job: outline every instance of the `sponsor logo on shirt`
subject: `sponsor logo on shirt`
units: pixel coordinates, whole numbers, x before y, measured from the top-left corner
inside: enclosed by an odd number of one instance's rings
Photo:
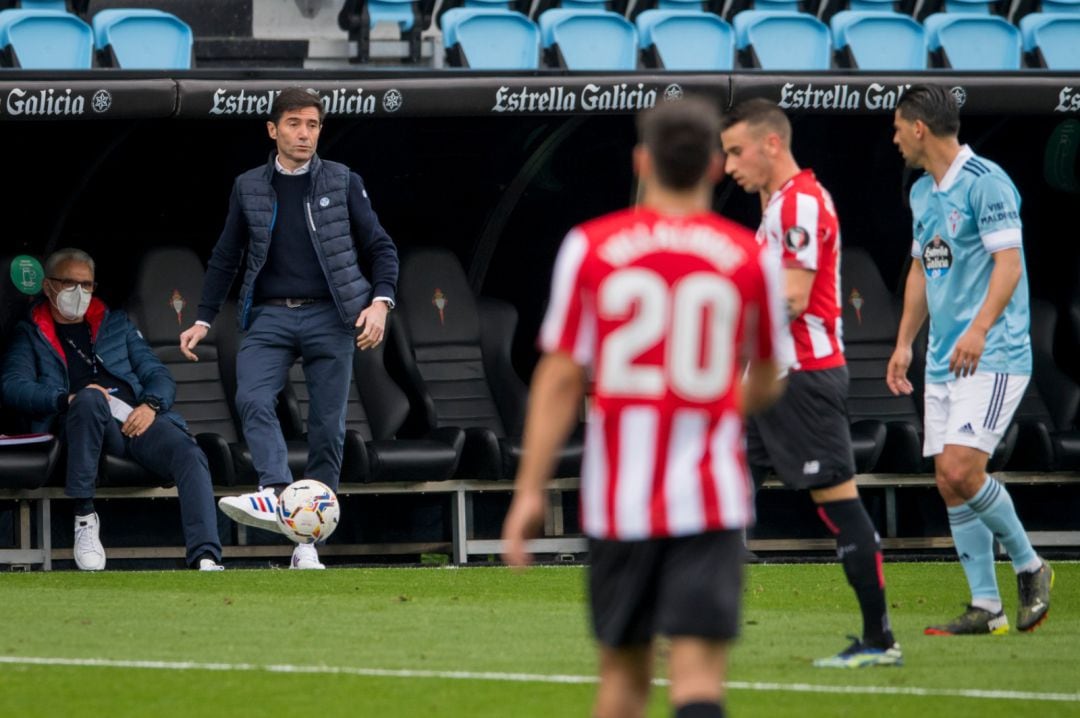
[[[785,233],[783,241],[785,248],[789,251],[797,254],[808,246],[810,239],[808,231],[800,226],[791,226]]]
[[[953,261],[953,256],[950,246],[939,235],[935,235],[932,240],[924,246],[922,256],[923,266],[927,276],[931,278],[937,278],[944,277],[948,272]]]

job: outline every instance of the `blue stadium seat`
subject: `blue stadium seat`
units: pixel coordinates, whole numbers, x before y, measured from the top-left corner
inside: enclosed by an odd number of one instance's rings
[[[571,70],[596,70],[631,71],[636,69],[638,41],[636,28],[623,17],[615,13],[599,10],[560,9],[546,10],[539,18],[542,46],[556,57],[557,62],[553,63]]]
[[[992,10],[991,6],[995,0],[944,0],[941,10],[945,13],[964,14],[975,14],[988,15],[992,14]]]
[[[830,21],[834,46],[838,52],[845,55],[853,67],[863,70],[926,70],[928,59],[924,31],[921,25],[909,16],[889,11],[881,12],[848,10],[835,14]]]
[[[1041,5],[1041,11],[1044,13],[1080,13],[1080,0],[1042,0]]]
[[[63,12],[67,12],[68,9],[66,0],[20,0],[17,7],[27,10],[49,10]]]
[[[523,14],[508,10],[461,7],[447,10],[441,17],[444,46],[459,58],[461,66],[478,69],[521,70],[537,69],[539,62],[539,47],[540,35],[537,26]]]
[[[691,10],[647,10],[638,15],[636,20],[641,46],[647,52],[653,47],[659,67],[669,70],[702,71],[718,70],[732,70],[734,63],[734,33],[730,25],[714,14]]]
[[[927,17],[924,23],[928,48],[931,53],[940,53],[944,67],[959,70],[996,70],[1003,71],[1021,69],[1021,38],[1020,31],[1000,16],[959,13],[936,13]]]
[[[849,0],[847,4],[847,10],[856,11],[867,11],[878,12],[891,11],[895,10],[894,5],[896,4],[895,0]]]
[[[0,13],[0,52],[11,55],[13,65],[26,69],[90,69],[93,59],[93,32],[89,25],[70,13],[50,10],[7,10]]]
[[[657,0],[656,9],[663,10],[691,10],[704,11],[706,9],[704,0]]]
[[[800,12],[801,9],[799,0],[753,0],[752,5],[752,9],[760,11]]]
[[[190,69],[192,62],[193,35],[190,27],[174,15],[156,10],[130,9],[113,9],[99,11],[93,17],[92,21],[97,49],[109,54],[113,66],[125,69]]]
[[[828,70],[831,65],[831,43],[829,29],[820,21],[808,14],[795,12],[749,10],[738,13],[733,20],[737,50],[752,55],[754,66],[764,70]]]
[[[412,30],[416,20],[414,9],[415,0],[367,0],[366,6],[369,18],[369,28],[373,28],[380,22],[396,23],[402,32]]]
[[[1039,65],[1051,70],[1080,70],[1080,14],[1072,13],[1044,13],[1027,14],[1020,22],[1024,52],[1036,57]]]

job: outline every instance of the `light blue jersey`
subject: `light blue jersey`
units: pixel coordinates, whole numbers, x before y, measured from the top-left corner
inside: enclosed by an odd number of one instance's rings
[[[926,289],[930,319],[930,330],[926,366],[926,382],[932,383],[946,382],[956,377],[949,372],[949,360],[956,344],[978,313],[986,298],[994,265],[993,252],[1011,248],[1021,248],[1022,274],[1011,300],[988,333],[984,350],[977,367],[980,372],[1030,375],[1032,362],[1029,332],[1029,288],[1023,259],[1019,193],[1006,173],[996,164],[976,155],[965,144],[938,186],[928,173],[913,184],[910,195],[914,229],[912,256],[922,262],[926,277]]]

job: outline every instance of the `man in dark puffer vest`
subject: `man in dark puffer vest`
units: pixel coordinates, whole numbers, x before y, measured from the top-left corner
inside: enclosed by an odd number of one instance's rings
[[[95,265],[91,257],[79,249],[65,249],[54,253],[46,262],[45,300],[32,307],[30,320],[19,323],[3,362],[2,389],[4,403],[31,418],[32,431],[57,431],[68,447],[65,493],[75,500],[74,559],[81,570],[104,570],[106,557],[99,538],[99,522],[93,504],[101,451],[131,459],[158,475],[175,482],[179,494],[187,560],[191,567],[206,571],[220,570],[221,551],[207,458],[187,431],[185,421],[170,409],[175,396],[175,381],[123,311],[110,311],[101,300],[93,297]]]
[[[234,521],[277,532],[276,499],[292,480],[287,461],[287,451],[275,407],[291,366],[301,356],[311,400],[308,422],[309,455],[305,475],[337,489],[344,445],[346,404],[352,372],[353,343],[363,351],[382,342],[387,315],[394,303],[398,272],[397,250],[373,211],[361,178],[343,164],[321,160],[315,153],[325,111],[319,97],[300,88],[288,88],[276,97],[266,129],[277,146],[267,165],[242,173],[235,181],[225,226],[210,259],[196,323],[180,335],[180,348],[190,360],[198,360],[193,351],[220,310],[246,250],[247,259],[240,296],[239,327],[246,331],[237,358],[237,407],[259,480],[258,492],[220,499],[219,508]],[[299,544],[293,552],[291,568],[322,569],[314,544]]]

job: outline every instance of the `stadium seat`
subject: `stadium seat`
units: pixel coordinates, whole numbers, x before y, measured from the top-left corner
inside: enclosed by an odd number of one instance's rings
[[[92,22],[97,49],[107,57],[111,66],[126,69],[190,69],[192,64],[193,33],[190,27],[174,15],[156,10],[143,10],[139,9],[123,10],[101,10],[93,16]]]
[[[92,67],[94,42],[92,28],[76,16],[63,11],[41,10],[7,10],[0,13],[0,50],[7,66],[25,69],[58,69],[67,70],[88,69]]]
[[[965,71],[990,70],[1006,71],[1021,69],[1021,35],[1018,29],[999,16],[955,13],[936,13],[926,18],[924,25],[929,50],[938,57],[941,65],[946,68]]]
[[[19,0],[17,4],[19,8],[27,10],[44,10],[68,12],[67,0]]]
[[[845,351],[850,377],[848,405],[854,440],[857,426],[862,422],[877,422],[886,426],[875,469],[880,472],[919,472],[926,468],[922,455],[922,425],[915,399],[909,395],[893,396],[886,383],[886,370],[895,345],[899,322],[892,298],[872,258],[866,250],[859,248],[847,248],[842,251],[841,268],[842,314]]]
[[[573,70],[612,71],[624,70],[631,71],[637,68],[637,31],[629,21],[615,13],[601,10],[551,9],[541,14],[539,18],[542,46],[548,53],[550,66]]]
[[[370,59],[371,31],[379,24],[395,27],[400,33],[400,38],[408,43],[408,59],[412,61],[420,60],[421,44],[421,33],[431,13],[424,14],[429,4],[421,0],[345,0],[338,16],[338,26],[348,32],[349,39],[357,43],[357,61],[363,63]]]
[[[945,14],[977,14],[988,15],[992,14],[992,5],[995,0],[944,0],[941,4],[941,11]]]
[[[1024,52],[1032,58],[1034,66],[1059,71],[1080,70],[1080,13],[1044,13],[1027,14],[1020,22]]]
[[[509,10],[470,8],[454,8],[443,13],[441,20],[444,44],[451,64],[476,69],[521,70],[538,69],[540,38],[538,27],[523,14]]]
[[[407,418],[410,408],[406,395],[387,372],[384,362],[384,344],[371,349],[354,353],[353,382],[350,386],[347,404],[346,425],[347,429],[341,476],[341,481],[380,482],[409,482],[442,481],[450,478],[457,468],[465,440],[463,429],[448,427],[433,429],[420,438],[402,438],[397,436]],[[299,361],[290,370],[287,396],[294,421],[306,434],[309,412],[309,392]]]
[[[658,10],[646,10],[637,16],[636,23],[642,50],[657,67],[668,70],[703,71],[715,71],[732,70],[734,63],[734,33],[730,25],[715,15],[695,10]]]
[[[525,386],[511,364],[510,351],[517,320],[516,309],[502,301],[474,297],[463,270],[455,255],[442,247],[413,250],[402,259],[395,321],[391,323],[391,338],[413,407],[419,410],[412,420],[414,428],[459,427],[465,430],[465,446],[457,473],[464,479],[513,479],[520,456],[526,396]],[[560,455],[557,471],[558,476],[579,476],[582,446],[578,439],[565,446]]]
[[[849,10],[837,13],[830,20],[834,47],[846,65],[862,70],[902,70],[921,71],[926,69],[928,58],[923,27],[910,17],[899,13]]]
[[[828,70],[831,65],[831,43],[828,28],[813,16],[804,13],[792,12],[747,10],[735,15],[733,22],[736,39],[736,47],[743,56],[743,66],[765,70]]]
[[[1056,365],[1053,355],[1053,341],[1057,320],[1057,313],[1053,305],[1043,300],[1031,299],[1031,333],[1033,360],[1032,378],[1014,416],[1014,423],[1020,428],[1015,450],[1008,465],[1010,469],[1027,470],[1074,470],[1080,467],[1080,433],[1075,424],[1080,408],[1080,387]]]

